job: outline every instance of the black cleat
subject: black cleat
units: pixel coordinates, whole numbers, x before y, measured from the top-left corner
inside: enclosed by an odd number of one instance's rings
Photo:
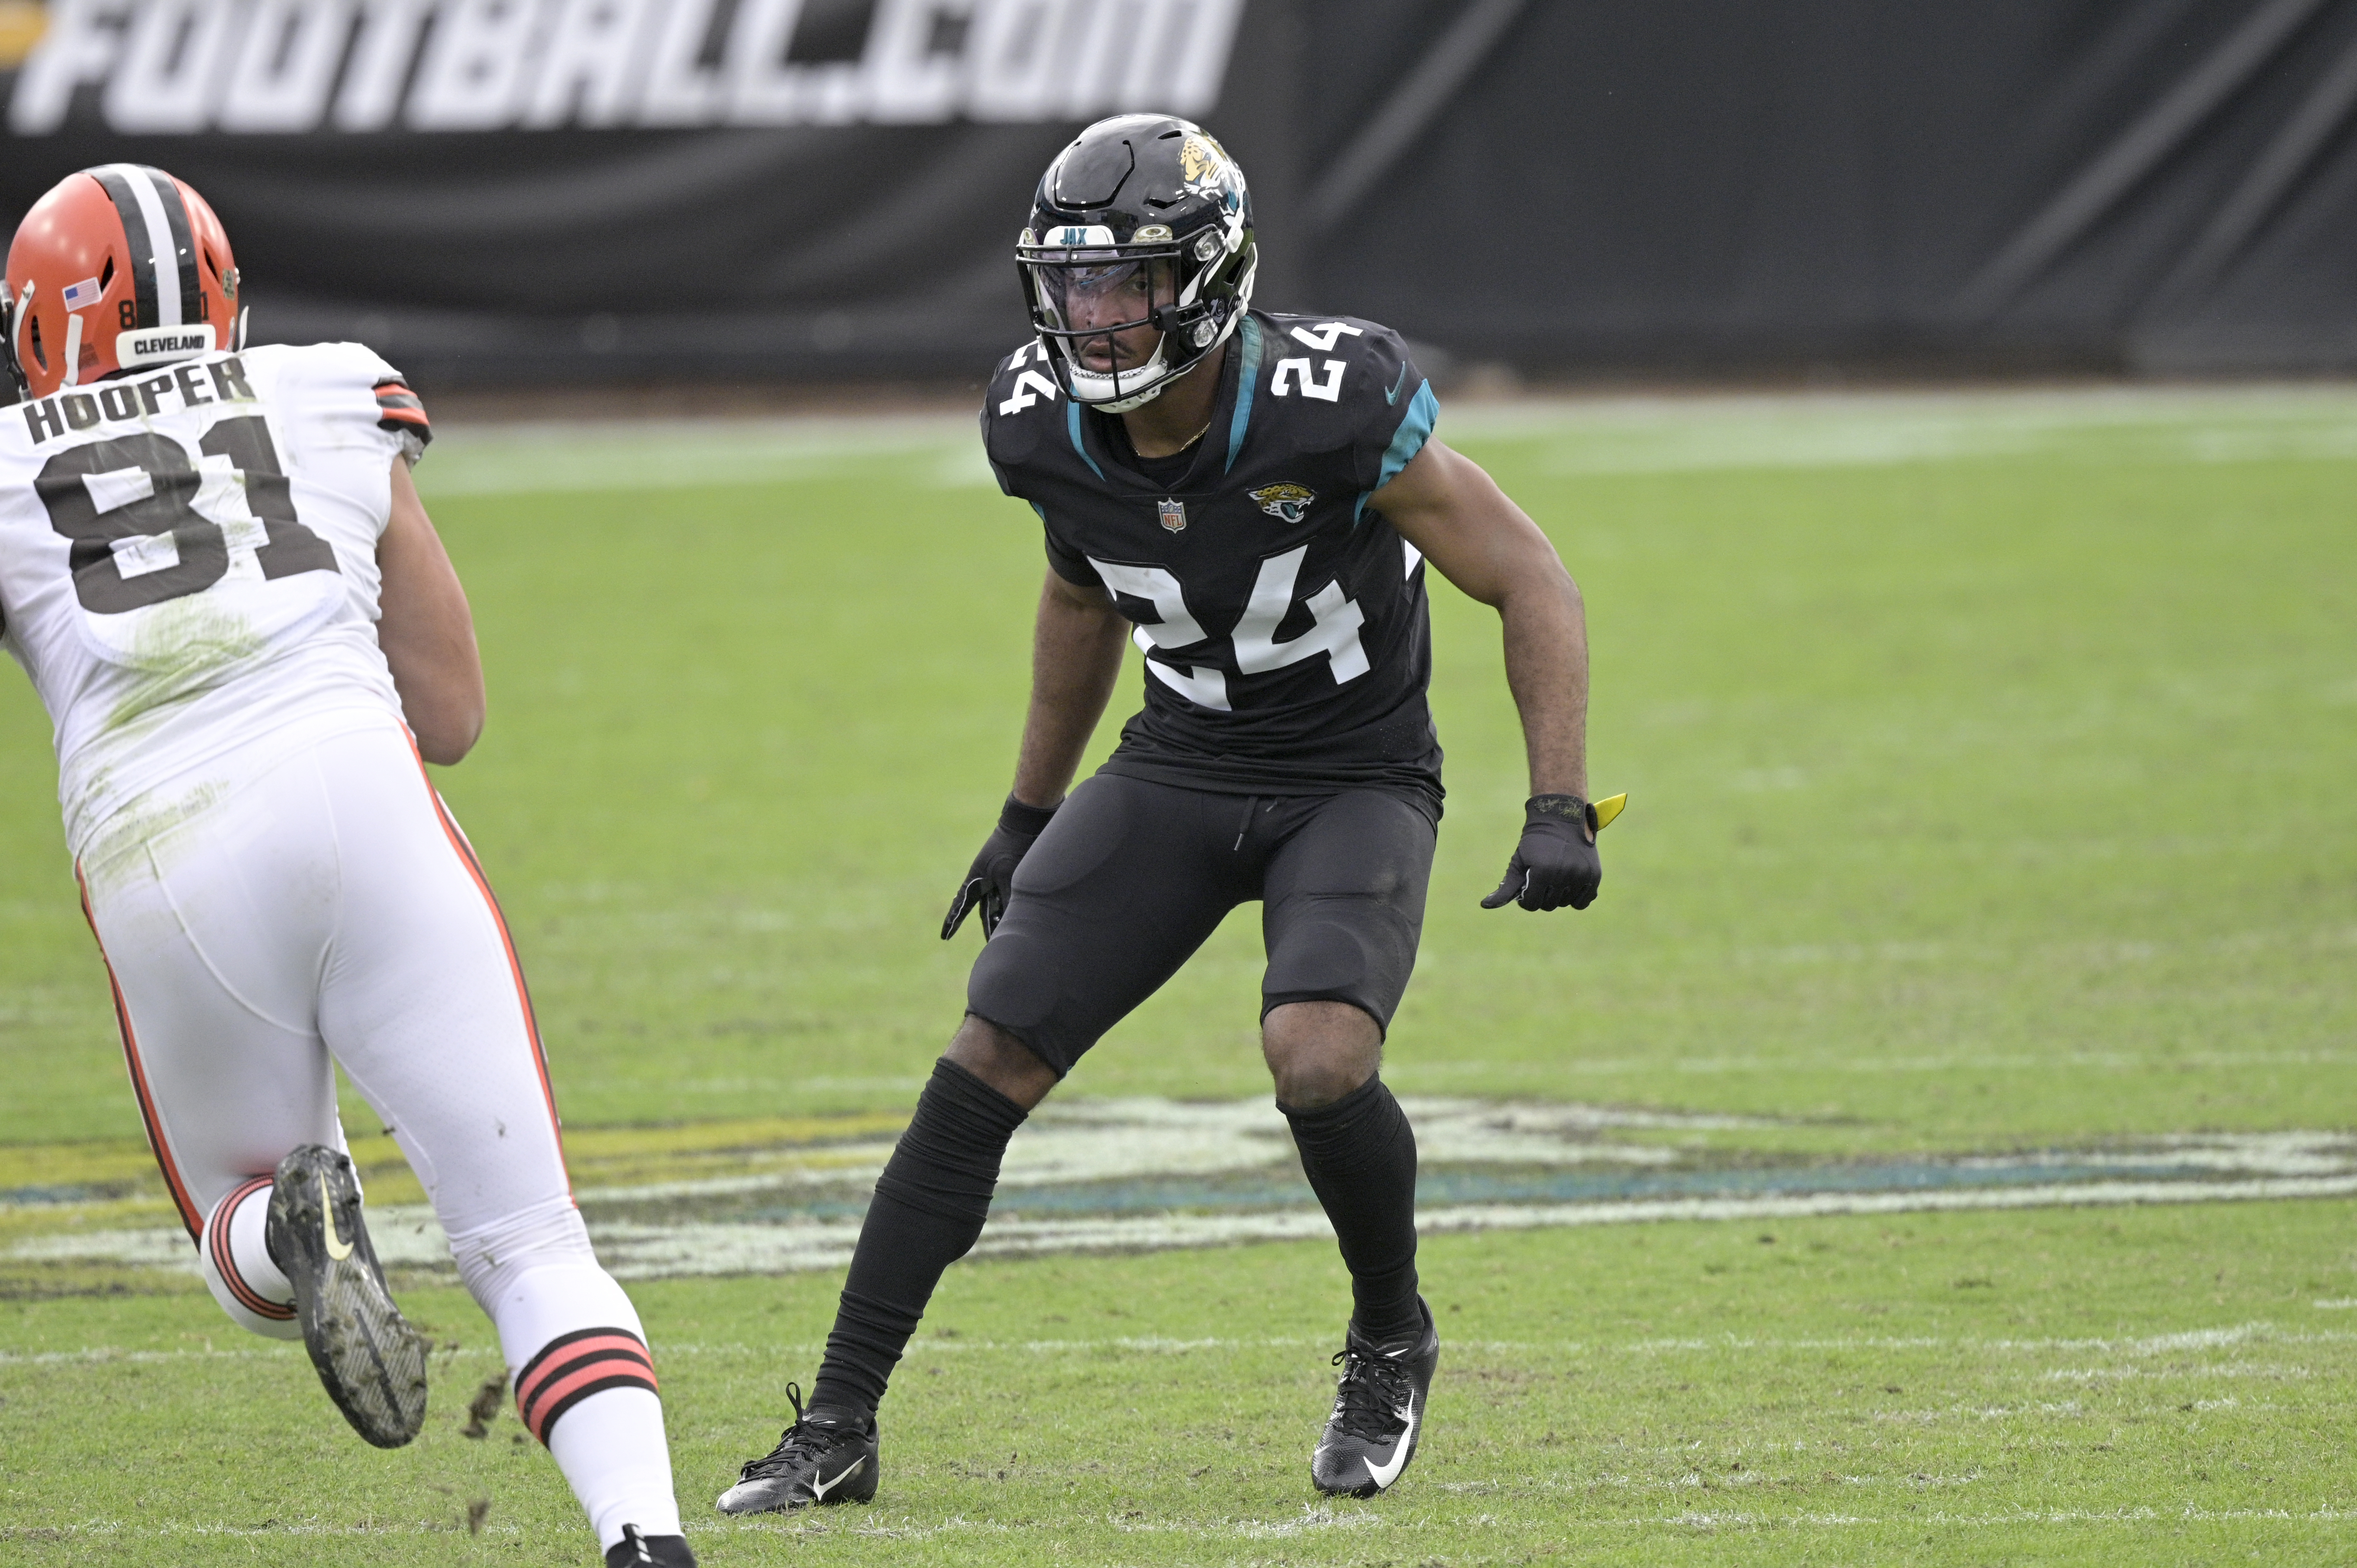
[[[622,1526],[623,1539],[607,1550],[603,1557],[608,1568],[696,1568],[696,1561],[683,1535],[645,1536],[634,1523]]]
[[[874,1419],[846,1411],[803,1409],[798,1384],[787,1385],[797,1417],[770,1455],[744,1465],[739,1482],[722,1494],[716,1506],[727,1515],[782,1510],[810,1506],[873,1501],[877,1484],[878,1444]]]
[[[266,1218],[265,1244],[270,1256],[294,1285],[298,1321],[312,1361],[329,1396],[365,1441],[383,1448],[402,1447],[418,1434],[426,1409],[426,1345],[407,1324],[392,1300],[362,1220],[361,1197],[347,1156],[311,1144],[291,1151],[278,1165]]]
[[[1412,1459],[1421,1437],[1429,1389],[1439,1359],[1439,1341],[1429,1306],[1417,1298],[1424,1326],[1418,1340],[1384,1348],[1369,1344],[1352,1327],[1346,1338],[1346,1348],[1333,1359],[1342,1369],[1332,1413],[1312,1459],[1312,1479],[1319,1491],[1331,1495],[1372,1497],[1394,1485]]]

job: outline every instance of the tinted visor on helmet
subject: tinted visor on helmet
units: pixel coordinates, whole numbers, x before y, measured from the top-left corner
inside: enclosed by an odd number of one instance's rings
[[[1158,243],[1143,246],[1022,247],[1018,258],[1029,283],[1036,329],[1059,344],[1073,369],[1123,381],[1135,375],[1141,386],[1164,373],[1161,336],[1177,323],[1173,314],[1183,285],[1176,244]]]

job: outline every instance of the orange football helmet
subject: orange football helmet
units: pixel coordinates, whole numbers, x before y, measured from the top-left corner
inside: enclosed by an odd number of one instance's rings
[[[237,308],[239,276],[225,231],[212,209],[193,188],[159,169],[134,164],[109,164],[76,172],[49,190],[26,213],[10,246],[0,321],[5,324],[5,366],[31,399],[124,371],[242,345]]]

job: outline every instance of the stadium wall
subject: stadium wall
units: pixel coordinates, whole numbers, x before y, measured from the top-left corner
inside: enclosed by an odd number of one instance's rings
[[[1269,305],[1374,316],[1450,357],[1556,376],[1846,369],[2336,373],[2357,368],[2357,0],[1983,0],[1940,6],[1851,0],[63,0],[0,5],[1,221],[70,169],[118,158],[162,165],[208,193],[237,241],[261,338],[360,338],[434,385],[711,379],[972,381],[1025,332],[1009,249],[1038,171],[1081,124],[1120,109],[1164,108],[1204,120],[1242,160],[1255,184]]]

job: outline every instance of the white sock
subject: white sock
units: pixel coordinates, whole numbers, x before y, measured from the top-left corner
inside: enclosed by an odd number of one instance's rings
[[[625,1523],[650,1536],[683,1533],[673,1485],[662,1409],[639,1318],[626,1294],[596,1262],[564,1261],[529,1268],[502,1280],[496,1300],[484,1303],[498,1326],[521,1414],[528,1429],[546,1445],[592,1521],[602,1551],[620,1541]]]
[[[206,1220],[199,1243],[203,1277],[217,1302],[232,1320],[252,1332],[279,1339],[299,1339],[302,1332],[294,1314],[294,1287],[268,1254],[264,1239],[268,1208],[274,1184],[271,1176],[260,1176],[241,1184],[217,1203]]]
[[[683,1534],[670,1472],[662,1406],[658,1394],[640,1387],[616,1387],[592,1395],[571,1406],[547,1432],[546,1444],[590,1519],[602,1552],[621,1540],[624,1524],[636,1525],[646,1537]]]

